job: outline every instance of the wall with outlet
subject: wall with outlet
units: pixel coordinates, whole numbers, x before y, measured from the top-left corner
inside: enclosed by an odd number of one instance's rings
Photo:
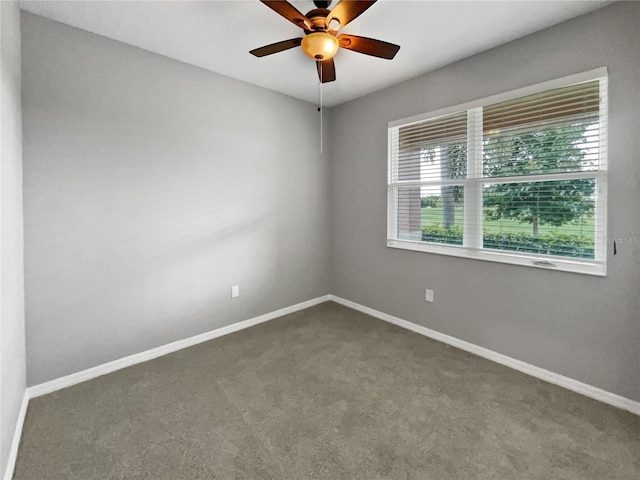
[[[330,293],[626,397],[640,401],[640,325],[638,321],[640,256],[635,242],[619,243],[616,257],[609,251],[608,276],[603,278],[386,248],[387,122],[606,65],[609,72],[609,238],[637,238],[640,224],[635,206],[640,204],[640,125],[640,57],[640,3],[618,1],[612,5],[326,111],[324,155],[317,150],[319,121],[315,106],[26,13],[23,18],[24,205],[28,383],[32,385]]]
[[[313,105],[23,12],[23,77],[25,228],[28,365],[28,384],[33,385],[323,295],[328,292],[328,149],[319,153],[319,115]],[[242,296],[231,298],[230,286],[240,285]]]
[[[609,68],[609,190],[608,238],[639,238],[640,220],[636,207],[640,204],[640,117],[638,110],[640,99],[640,4],[620,1],[610,6],[468,58],[425,75],[334,108],[331,134],[332,142],[332,293],[347,299],[624,396],[640,401],[640,325],[639,321],[640,247],[632,242],[619,243],[616,257],[609,249],[607,278],[596,277],[386,248],[387,196],[387,122],[439,109],[602,66]],[[434,290],[438,297],[434,303],[425,302],[425,287]]]

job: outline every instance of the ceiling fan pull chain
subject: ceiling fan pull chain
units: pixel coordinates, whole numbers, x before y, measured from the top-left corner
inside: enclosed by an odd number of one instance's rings
[[[318,87],[317,106],[317,111],[320,112],[321,112],[321,90],[322,80],[321,82],[322,74],[322,67],[320,64],[320,79],[318,83]]]
[[[320,113],[320,153],[323,154],[323,109],[322,103],[323,99],[322,96],[323,74],[323,64],[321,61],[319,65],[320,75],[320,80],[318,86],[318,110]]]

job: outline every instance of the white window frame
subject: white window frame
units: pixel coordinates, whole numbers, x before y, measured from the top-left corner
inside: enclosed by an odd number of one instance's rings
[[[526,266],[530,267],[600,276],[606,276],[607,188],[607,124],[608,120],[607,71],[605,66],[596,69],[521,88],[470,102],[411,117],[393,121],[388,123],[388,183],[387,247]],[[566,86],[596,80],[600,82],[599,128],[600,132],[599,157],[599,170],[595,171],[533,175],[525,177],[482,177],[482,107]],[[571,179],[579,177],[596,178],[595,210],[594,215],[596,236],[594,240],[594,259],[573,259],[568,257],[528,254],[506,251],[489,250],[482,248],[482,224],[483,218],[482,195],[482,184],[505,183]],[[468,111],[467,178],[463,180],[404,181],[400,184],[392,166],[398,164],[392,146],[397,144],[398,127],[457,113],[463,111]],[[398,239],[397,204],[397,187],[440,185],[447,183],[464,185],[464,212],[463,245],[459,246]]]

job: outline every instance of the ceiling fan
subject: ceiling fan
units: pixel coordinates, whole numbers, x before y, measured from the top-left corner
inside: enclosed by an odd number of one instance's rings
[[[264,4],[294,24],[303,29],[305,37],[294,38],[261,47],[250,51],[256,57],[266,56],[296,47],[301,46],[305,54],[316,61],[319,78],[322,83],[330,82],[336,79],[334,62],[333,58],[340,47],[364,54],[386,59],[393,59],[401,46],[370,38],[346,34],[337,35],[339,29],[345,26],[364,12],[376,2],[376,0],[367,1],[363,0],[342,0],[331,10],[327,10],[332,1],[323,1],[313,0],[316,8],[304,15],[286,0],[259,0]]]

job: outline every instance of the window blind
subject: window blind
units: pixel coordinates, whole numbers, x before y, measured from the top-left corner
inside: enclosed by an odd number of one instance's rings
[[[483,107],[483,172],[485,176],[501,176],[546,174],[599,169],[600,127],[600,86],[598,80],[549,91]]]
[[[452,165],[453,160],[441,161],[441,153],[448,148],[465,148],[467,140],[467,112],[460,112],[452,115],[399,128],[398,133],[398,145],[393,145],[395,161],[394,169],[397,173],[397,180],[401,181],[420,180],[440,180],[444,178],[464,178],[466,171],[466,161],[461,165]]]
[[[389,127],[388,245],[454,255],[573,270],[599,274],[604,272],[605,247],[606,153],[606,76],[595,76],[589,79],[551,88],[532,87],[531,93],[497,101],[477,102],[470,107],[406,122],[395,122]]]

